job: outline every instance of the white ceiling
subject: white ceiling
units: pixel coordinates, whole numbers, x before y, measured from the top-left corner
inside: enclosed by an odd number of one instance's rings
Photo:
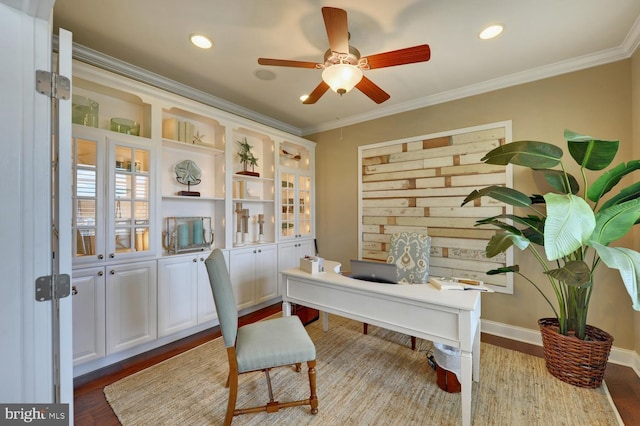
[[[231,104],[239,107],[233,112],[303,135],[491,90],[614,61],[629,57],[640,43],[640,0],[375,0],[357,1],[283,0],[56,0],[54,10],[54,33],[60,27],[72,31],[75,43],[184,84],[221,99],[220,107]],[[379,106],[356,89],[342,97],[329,90],[315,105],[302,105],[298,96],[312,91],[321,80],[321,70],[262,66],[257,63],[257,57],[322,62],[328,43],[321,10],[324,5],[347,10],[351,43],[365,56],[427,43],[431,48],[431,61],[366,71],[365,75],[392,96]],[[505,26],[504,34],[492,41],[482,41],[476,36],[482,27],[498,22]],[[214,48],[206,51],[193,47],[187,37],[194,32],[206,32],[214,41]],[[268,70],[276,74],[273,80],[265,81],[254,76],[257,70]]]

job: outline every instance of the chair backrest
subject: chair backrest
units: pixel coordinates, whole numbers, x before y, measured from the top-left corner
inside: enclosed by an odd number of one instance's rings
[[[214,249],[205,262],[216,308],[224,341],[225,347],[231,347],[235,345],[238,327],[238,312],[232,285],[228,272],[225,259],[222,251],[218,249]]]
[[[398,273],[398,281],[417,284],[422,283],[427,283],[429,278],[429,261],[431,241],[432,237],[414,232],[400,232],[392,235],[390,242],[390,247],[387,262],[396,264]]]

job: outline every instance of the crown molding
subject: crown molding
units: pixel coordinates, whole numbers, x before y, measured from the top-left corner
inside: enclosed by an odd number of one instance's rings
[[[224,111],[259,123],[297,136],[301,136],[300,128],[280,121],[199,90],[128,63],[73,42],[73,58],[77,60],[134,80],[144,83],[189,99],[197,101]],[[54,35],[54,51],[58,46],[58,38]]]
[[[302,129],[302,136],[356,124],[367,121],[460,99],[547,78],[606,64],[629,58],[633,53],[640,43],[640,28],[639,19],[621,47],[604,50],[590,55],[586,55],[572,59],[536,68],[444,92],[387,107],[382,107],[367,113],[355,115],[342,119]]]

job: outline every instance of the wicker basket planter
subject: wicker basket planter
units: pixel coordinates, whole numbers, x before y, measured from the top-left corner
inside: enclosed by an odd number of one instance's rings
[[[575,386],[587,388],[596,388],[600,386],[604,375],[610,351],[614,338],[606,332],[590,325],[586,325],[586,334],[590,340],[580,340],[573,336],[566,336],[558,332],[558,320],[554,318],[543,318],[538,321],[541,333],[547,370],[558,379]]]

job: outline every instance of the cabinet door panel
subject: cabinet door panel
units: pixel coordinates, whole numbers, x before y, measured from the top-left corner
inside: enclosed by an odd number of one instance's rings
[[[72,296],[73,322],[73,357],[75,365],[105,356],[105,286],[104,267],[73,271],[72,285],[77,292]]]
[[[158,286],[158,333],[161,337],[197,325],[197,286],[196,265],[197,257],[192,257],[183,257],[172,259],[163,259],[158,262],[159,269]]]
[[[157,324],[156,317],[157,308],[156,291],[156,261],[148,261],[127,265],[111,266],[107,267],[106,280],[107,353],[111,354],[155,339],[157,335],[156,328]]]
[[[256,277],[255,281],[256,295],[256,303],[260,303],[278,297],[278,265],[277,246],[267,246],[257,249],[256,258]]]
[[[234,250],[230,252],[229,267],[230,276],[233,286],[238,310],[250,307],[254,305],[255,260],[254,248],[248,249]]]
[[[198,256],[197,269],[198,291],[198,299],[197,303],[198,307],[198,324],[211,321],[217,318],[217,313],[216,311],[212,293],[208,275],[204,261],[208,255],[208,254],[201,254]]]

